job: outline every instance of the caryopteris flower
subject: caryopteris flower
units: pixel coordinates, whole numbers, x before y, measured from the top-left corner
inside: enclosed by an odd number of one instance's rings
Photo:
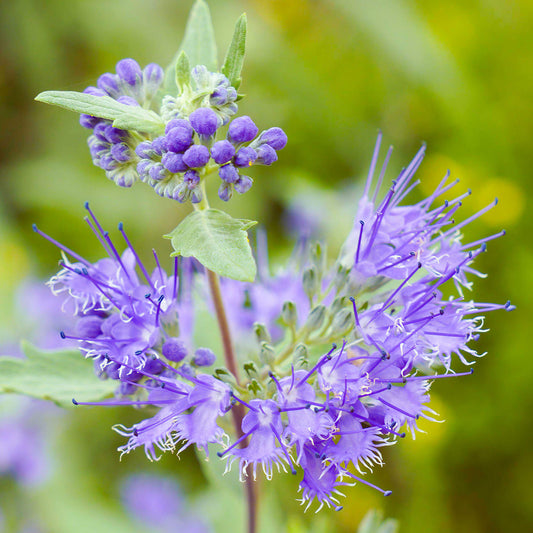
[[[238,377],[222,367],[211,370],[217,356],[210,349],[193,347],[190,325],[184,337],[179,327],[182,321],[192,324],[191,289],[201,272],[184,261],[180,283],[177,262],[172,276],[167,276],[159,266],[149,275],[120,225],[128,248],[120,255],[90,210],[87,221],[108,252],[108,258],[92,263],[59,244],[64,254],[61,272],[50,281],[53,291],[64,298],[65,309],[76,314],[76,333],[62,333],[63,338],[76,339],[82,352],[95,360],[98,375],[122,381],[116,398],[102,401],[100,405],[149,405],[158,409],[156,414],[128,428],[119,425],[114,428],[128,439],[122,454],[142,446],[150,459],[158,459],[158,451],[180,451],[193,444],[207,453],[209,444],[218,444],[227,469],[237,463],[241,479],[262,469],[268,479],[277,470],[304,471],[300,486],[303,503],[340,507],[337,497],[341,488],[359,481],[389,495],[362,477],[375,466],[383,464],[382,448],[396,443],[409,432],[415,435],[419,418],[433,420],[436,413],[428,406],[430,386],[437,379],[471,374],[451,370],[455,358],[468,365],[479,355],[471,345],[483,330],[483,313],[498,309],[512,310],[513,306],[466,301],[462,290],[472,288],[471,276],[481,275],[471,265],[488,243],[504,231],[464,245],[460,231],[471,221],[496,205],[496,201],[465,221],[456,223],[454,216],[469,192],[450,200],[441,199],[457,182],[448,183],[447,175],[429,197],[412,205],[402,203],[415,186],[414,175],[426,151],[423,147],[382,196],[380,191],[390,153],[386,157],[376,188],[372,188],[379,152],[380,134],[353,228],[332,268],[328,268],[324,246],[302,242],[287,268],[274,277],[269,274],[264,244],[258,246],[259,277],[254,285],[225,279],[222,288],[243,369]],[[140,146],[137,155],[147,162],[157,154],[169,169],[171,157],[194,173],[213,158],[226,185],[237,187],[240,169],[261,159],[267,164],[286,141],[283,131],[273,128],[260,134],[250,118],[244,116],[231,122],[225,140],[213,142],[221,117],[200,106],[187,118],[173,119],[164,138]],[[234,409],[240,409],[241,433],[233,434],[229,420]],[[191,177],[190,196],[196,194],[197,182]],[[455,289],[458,295],[444,297]]]
[[[242,194],[249,190],[254,181],[241,172],[254,164],[270,165],[278,159],[277,152],[285,146],[287,137],[280,128],[271,128],[258,135],[259,129],[249,116],[236,117],[230,124],[231,117],[237,113],[237,91],[223,74],[209,72],[205,66],[199,65],[191,70],[189,84],[180,87],[178,95],[166,94],[162,84],[165,72],[158,65],[150,64],[142,70],[134,59],[124,59],[117,63],[116,74],[106,73],[99,77],[97,87],[88,87],[84,92],[94,96],[106,96],[126,105],[140,107],[157,113],[165,126],[160,135],[114,128],[111,121],[87,115],[81,115],[80,123],[93,131],[88,141],[94,164],[104,169],[108,178],[120,186],[129,187],[136,181],[140,180],[150,185],[161,196],[183,202],[199,203],[203,200],[202,181],[208,174],[217,173],[222,181],[218,193],[221,200],[228,201],[235,191]]]

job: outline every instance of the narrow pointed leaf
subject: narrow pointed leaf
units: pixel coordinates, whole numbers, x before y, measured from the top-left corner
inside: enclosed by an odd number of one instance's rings
[[[180,255],[186,257],[194,257],[207,268],[222,276],[242,281],[253,281],[256,275],[256,266],[246,231],[253,223],[251,221],[234,219],[229,215],[213,208],[200,211],[195,211],[186,217],[167,237],[171,240],[174,251],[173,255]]]
[[[173,60],[167,69],[166,73],[165,88],[169,94],[173,94],[177,92],[176,77],[176,68],[179,56],[183,50],[188,56],[191,68],[200,65],[204,65],[211,71],[216,71],[218,66],[217,51],[214,30],[208,5],[204,0],[197,0],[193,6],[190,12],[183,40],[180,47]]]
[[[68,110],[114,121],[113,126],[122,129],[129,129],[151,133],[158,133],[164,130],[164,124],[161,118],[155,112],[138,107],[123,104],[108,96],[98,96],[72,91],[47,91],[38,95],[35,100],[64,108]]]
[[[191,69],[189,60],[187,55],[184,50],[179,55],[176,67],[176,81],[177,85],[181,92],[185,86],[189,84],[190,80],[190,71]]]
[[[100,380],[94,373],[94,365],[92,359],[85,359],[78,350],[43,351],[24,341],[23,348],[26,359],[4,356],[0,357],[0,392],[22,394],[41,399],[50,400],[61,406],[72,406],[72,398],[83,402],[99,400],[111,394],[117,387],[117,383],[112,380]]]
[[[232,86],[238,89],[241,82],[241,73],[243,65],[245,53],[246,36],[247,28],[247,20],[246,15],[244,12],[237,21],[234,31],[232,41],[228,49],[221,71],[229,80]]]

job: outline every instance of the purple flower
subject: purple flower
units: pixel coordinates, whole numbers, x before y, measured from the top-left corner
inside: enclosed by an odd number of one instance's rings
[[[61,271],[50,280],[52,292],[63,297],[63,307],[78,317],[73,333],[61,333],[62,338],[74,341],[85,355],[94,359],[99,374],[130,383],[138,382],[144,375],[140,371],[144,369],[151,374],[158,374],[166,368],[159,361],[163,346],[169,337],[166,331],[168,327],[177,328],[178,311],[182,310],[185,322],[190,305],[178,302],[178,269],[175,261],[173,276],[169,277],[161,268],[156,255],[157,267],[150,275],[131,244],[121,224],[119,228],[127,245],[126,251],[119,254],[109,236],[103,229],[87,204],[90,217],[87,222],[110,256],[93,264],[34,228],[37,232],[53,242],[66,254],[73,258],[75,262],[64,259]]]
[[[121,484],[121,494],[123,503],[129,513],[151,531],[176,531],[183,533],[206,533],[210,530],[200,515],[192,511],[181,488],[174,479],[147,474],[134,474],[126,478]]]

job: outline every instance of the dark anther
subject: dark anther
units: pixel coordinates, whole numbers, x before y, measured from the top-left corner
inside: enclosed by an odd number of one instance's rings
[[[72,399],[72,403],[77,406],[78,405],[79,405],[77,401],[73,398]]]
[[[62,331],[60,331],[60,335],[62,339],[65,339],[66,337],[65,333]]]
[[[119,222],[118,227],[119,231],[122,231],[123,229],[123,222]]]

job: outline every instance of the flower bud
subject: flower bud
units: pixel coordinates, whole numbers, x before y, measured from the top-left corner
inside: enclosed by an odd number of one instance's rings
[[[140,107],[140,105],[135,98],[128,96],[123,95],[125,96],[121,96],[116,100],[120,103],[127,105],[136,107]]]
[[[144,68],[143,73],[143,82],[147,95],[151,97],[156,94],[163,80],[164,76],[164,72],[162,68],[158,65],[154,63],[150,63]]]
[[[354,326],[354,322],[353,315],[350,309],[342,309],[336,313],[332,321],[331,328],[333,334],[341,336]]]
[[[320,288],[319,279],[316,268],[314,266],[305,270],[303,276],[303,288],[310,300],[316,295]]]
[[[183,155],[181,154],[170,152],[166,152],[163,156],[161,162],[168,171],[172,173],[177,173],[184,172],[188,169],[187,165],[183,161]]]
[[[246,176],[240,176],[234,185],[235,189],[238,193],[243,194],[249,190],[252,186],[253,185],[253,181],[250,177]]]
[[[257,152],[253,148],[249,147],[242,147],[236,154],[234,158],[234,164],[239,167],[247,167],[252,166],[257,158]]]
[[[193,135],[192,128],[187,128],[182,126],[178,126],[172,128],[167,132],[165,137],[168,150],[172,152],[179,153],[183,153],[193,144],[192,133]]]
[[[220,177],[224,182],[229,184],[234,183],[239,179],[239,174],[236,168],[231,164],[227,164],[220,167],[218,172]]]
[[[258,156],[255,162],[257,164],[270,165],[277,161],[278,157],[276,152],[271,146],[267,144],[263,144],[256,149],[257,155]]]
[[[326,309],[323,305],[319,305],[312,309],[308,316],[305,324],[305,328],[309,331],[313,331],[319,329],[323,325],[326,314]]]
[[[327,257],[326,250],[320,242],[317,242],[312,245],[310,250],[311,260],[313,264],[316,268],[319,276],[322,276],[325,271],[326,267],[326,263]]]
[[[168,338],[164,343],[162,347],[162,353],[164,357],[170,361],[175,362],[179,362],[183,360],[187,355],[187,350],[186,346],[183,341],[177,338]]]
[[[249,116],[243,116],[235,119],[229,124],[227,139],[235,144],[252,141],[258,133],[258,128]]]
[[[216,114],[211,108],[200,108],[190,113],[189,120],[194,130],[202,137],[210,137],[214,135],[218,127],[218,119]]]
[[[218,195],[221,200],[225,201],[229,201],[231,198],[233,194],[233,190],[231,185],[224,182],[220,186],[218,190]]]
[[[266,342],[262,342],[259,355],[260,359],[263,364],[267,364],[269,365],[274,362],[275,358],[275,350],[271,345]]]
[[[269,333],[265,325],[257,322],[253,324],[253,330],[255,335],[258,342],[271,342],[271,338]]]
[[[281,128],[277,127],[273,127],[262,132],[258,140],[260,144],[266,144],[270,146],[276,150],[281,150],[286,146],[287,142],[287,136]]]
[[[200,177],[197,171],[192,170],[188,170],[184,175],[184,182],[187,186],[189,189],[193,189],[198,185],[200,181]]]
[[[235,148],[230,142],[226,140],[215,142],[211,148],[211,156],[217,164],[222,165],[229,162],[234,157],[235,153]]]
[[[143,75],[142,71],[138,63],[132,59],[128,58],[122,60],[117,63],[116,67],[116,71],[121,80],[127,83],[128,85],[133,86],[141,82]]]
[[[286,301],[283,305],[281,317],[284,323],[291,328],[295,328],[297,323],[297,317],[298,319],[296,305],[291,301]]]
[[[104,93],[104,95],[108,95],[112,97],[119,93],[119,85],[118,87],[119,78],[116,74],[106,73],[100,76],[97,81],[97,85],[98,89]],[[86,92],[89,94],[94,94],[94,91],[89,92],[87,87]]]
[[[293,352],[293,357],[292,357],[294,368],[303,368],[307,367],[308,363],[308,350],[305,344],[299,343],[295,348]]]
[[[193,362],[196,366],[200,366],[202,367],[209,366],[213,365],[216,360],[216,356],[212,350],[208,348],[198,348],[195,353],[194,357]]]
[[[202,145],[195,144],[188,148],[183,155],[183,161],[188,167],[193,168],[199,168],[205,166],[209,160],[210,156],[208,148]]]

